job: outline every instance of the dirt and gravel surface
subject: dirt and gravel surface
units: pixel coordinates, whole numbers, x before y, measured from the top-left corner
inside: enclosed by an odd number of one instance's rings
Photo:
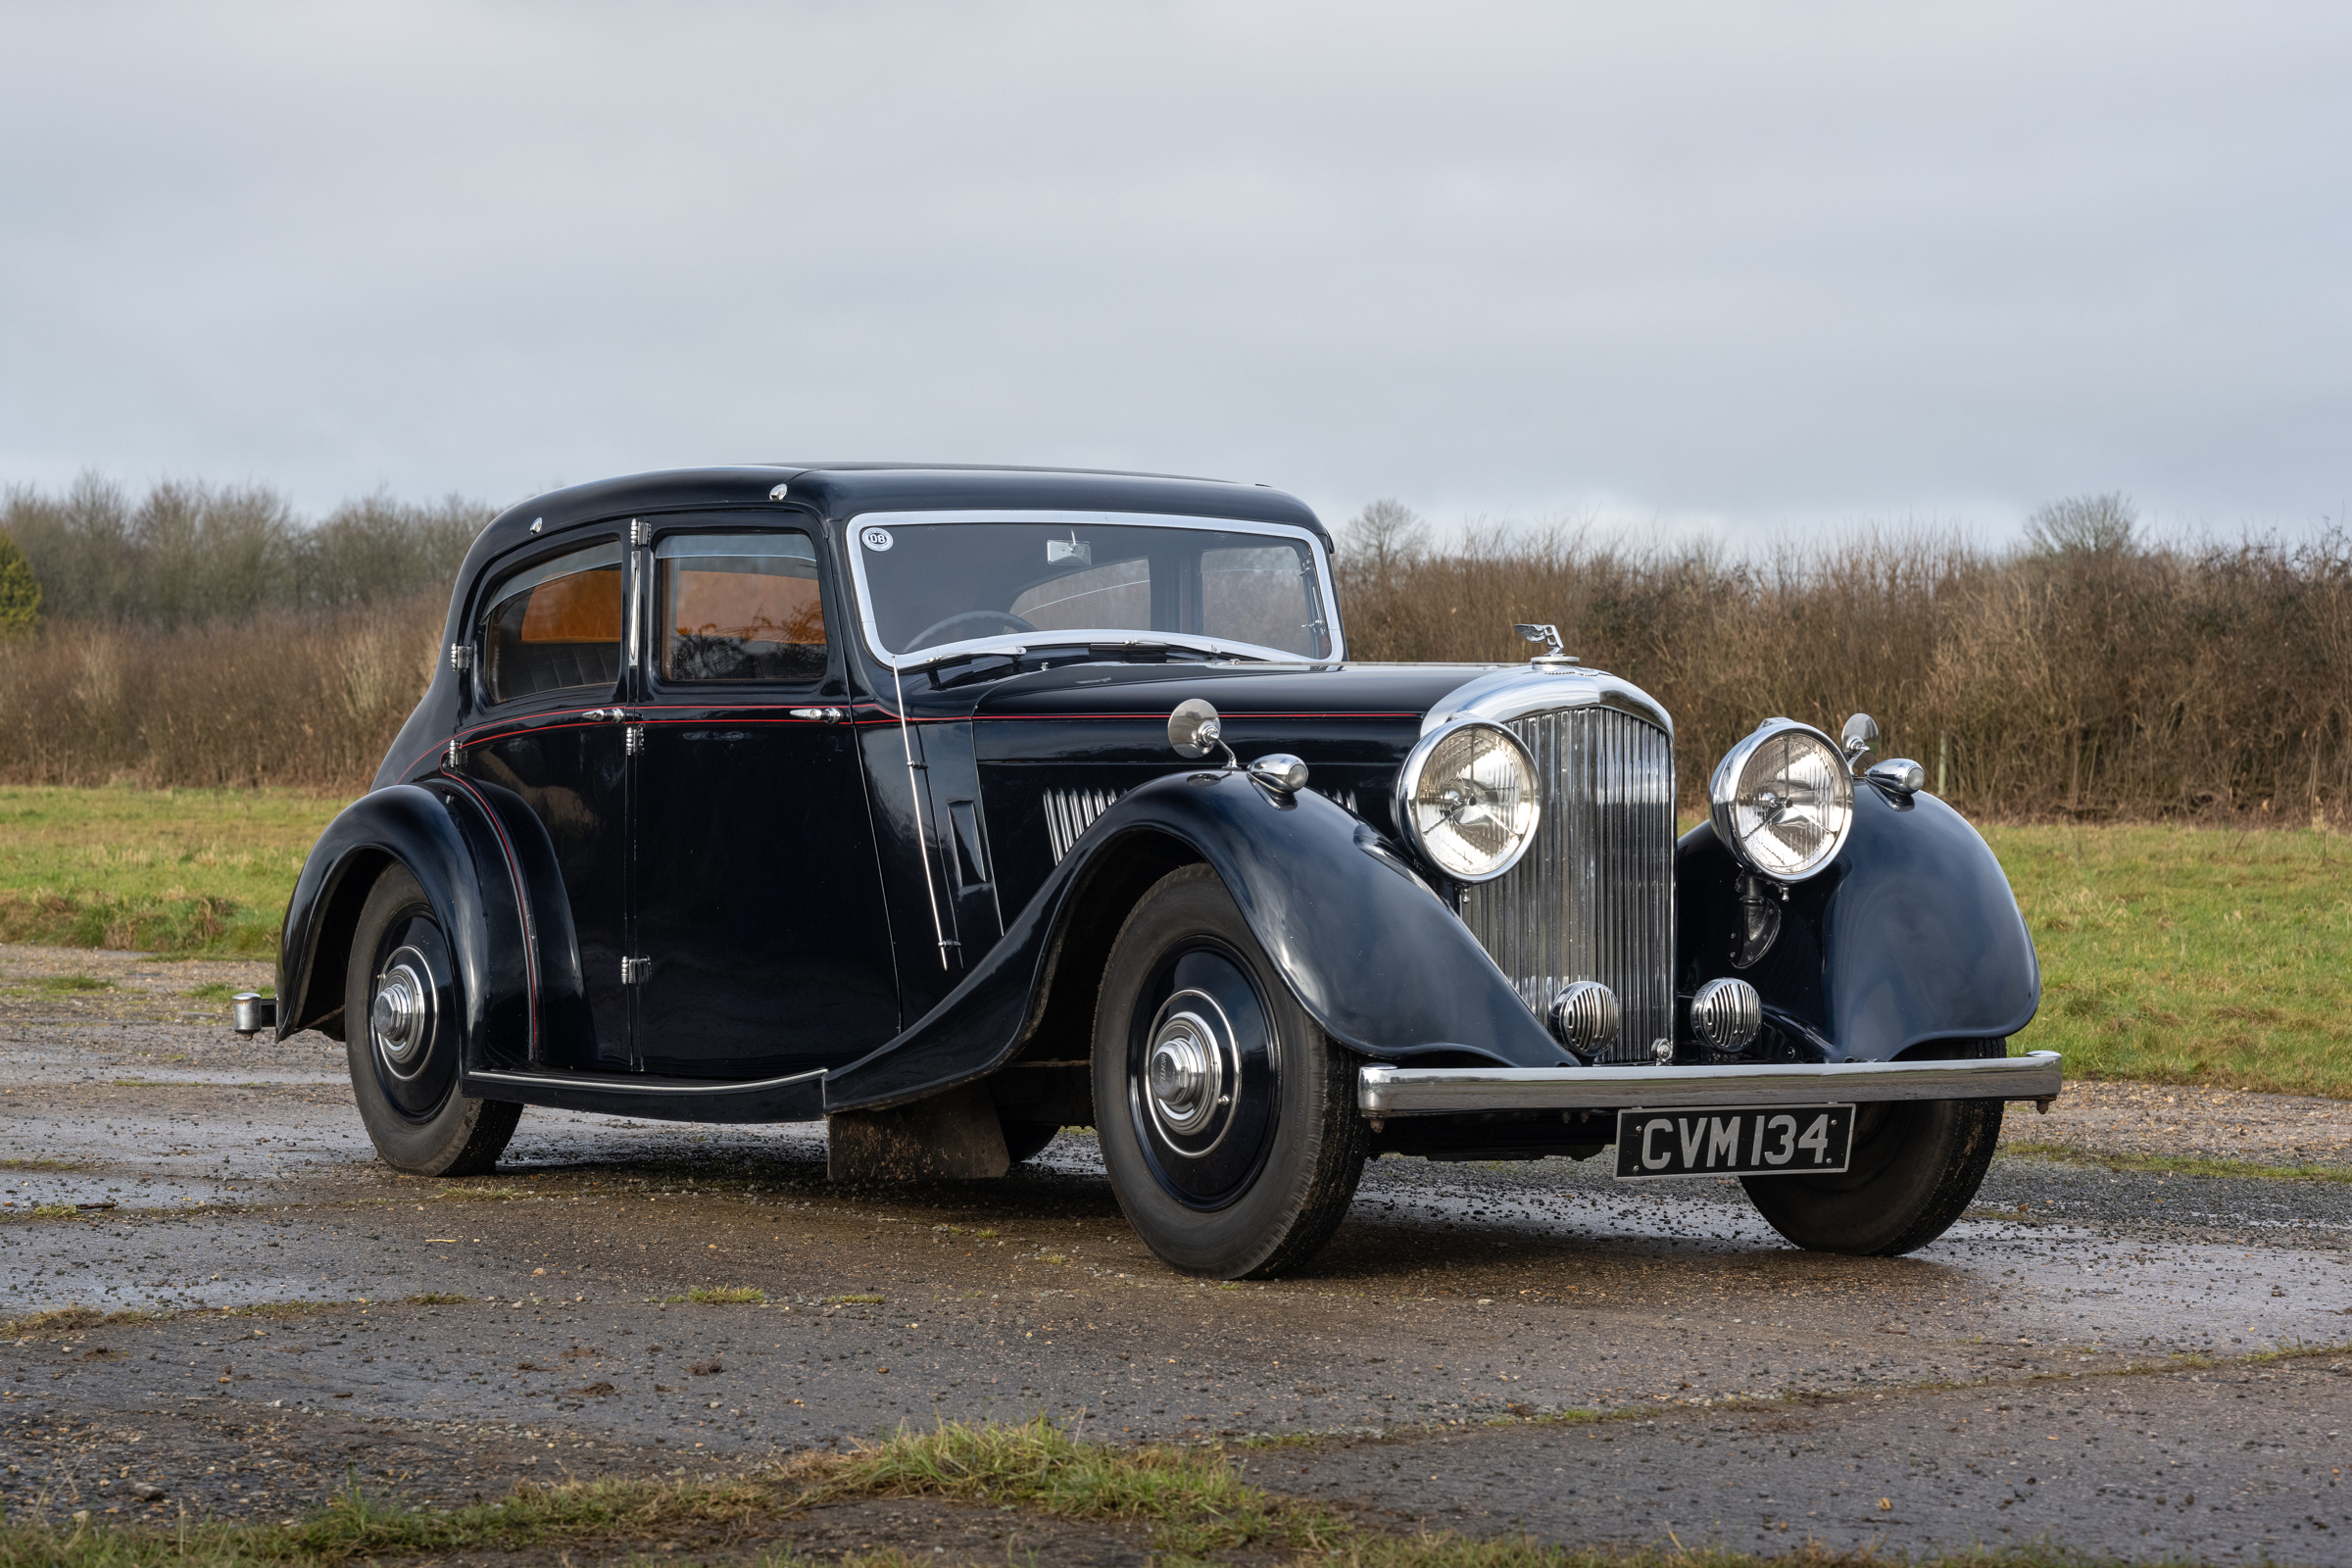
[[[0,1316],[27,1326],[0,1348],[0,1496],[12,1510],[281,1518],[355,1481],[420,1501],[461,1501],[562,1475],[706,1475],[940,1418],[1054,1416],[1099,1438],[1227,1442],[1260,1485],[1353,1505],[1386,1522],[1582,1543],[1901,1548],[2043,1540],[2129,1555],[2351,1562],[2352,1183],[2154,1175],[2029,1156],[2000,1159],[1976,1208],[1946,1239],[1909,1259],[1846,1259],[1794,1252],[1766,1230],[1732,1183],[1621,1190],[1595,1160],[1488,1166],[1379,1160],[1334,1247],[1301,1278],[1232,1287],[1172,1276],[1134,1243],[1079,1133],[1001,1182],[871,1189],[827,1184],[820,1128],[693,1128],[530,1110],[498,1176],[457,1185],[400,1178],[372,1163],[332,1042],[242,1043],[186,999],[203,981],[252,982],[122,956],[0,950]],[[2012,1113],[2014,1135],[2092,1154],[2146,1152],[2341,1166],[2344,1105],[2091,1085],[2043,1117]],[[794,1527],[802,1550],[901,1544],[951,1559],[1142,1560],[1141,1537],[941,1504],[849,1504]],[[27,984],[36,961],[103,980],[120,963],[116,994]],[[151,1317],[41,1329],[36,1314],[74,1306]],[[766,1300],[728,1305],[684,1297],[750,1286]]]

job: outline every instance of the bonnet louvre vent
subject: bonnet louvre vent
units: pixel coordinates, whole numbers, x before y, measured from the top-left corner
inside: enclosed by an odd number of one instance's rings
[[[1082,835],[1119,797],[1120,792],[1109,790],[1065,790],[1050,789],[1043,792],[1043,806],[1054,862],[1058,864]]]

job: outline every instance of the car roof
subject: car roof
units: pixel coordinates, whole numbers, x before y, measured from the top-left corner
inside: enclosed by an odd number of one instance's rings
[[[778,463],[651,471],[559,489],[512,506],[495,517],[469,552],[466,572],[533,536],[554,536],[566,528],[632,513],[767,506],[777,485],[787,485],[786,499],[835,520],[874,512],[1030,510],[1143,513],[1287,523],[1308,529],[1330,546],[1330,532],[1302,501],[1266,485],[1173,475],[1069,468],[874,462]]]

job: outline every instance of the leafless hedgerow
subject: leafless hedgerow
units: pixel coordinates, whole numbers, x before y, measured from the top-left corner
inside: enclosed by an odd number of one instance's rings
[[[38,637],[0,645],[0,783],[87,784],[126,781],[159,787],[230,787],[269,783],[338,791],[364,788],[431,677],[447,604],[446,586],[405,600],[330,612],[275,610],[166,631],[53,621]]]
[[[1557,622],[1573,652],[1648,689],[1676,714],[1679,783],[1686,810],[1699,807],[1712,762],[1760,718],[1783,714],[1834,729],[1849,711],[1871,711],[1886,734],[1884,753],[1919,759],[1935,790],[1968,810],[2002,817],[2220,817],[2295,826],[2352,818],[2352,540],[2338,530],[2305,545],[2148,546],[2136,539],[2130,503],[2105,495],[2058,503],[2035,514],[2025,548],[2003,554],[1918,532],[1868,535],[1817,552],[1740,563],[1704,548],[1634,550],[1563,531],[1512,538],[1492,530],[1440,550],[1406,508],[1378,502],[1340,534],[1339,564],[1350,654],[1359,659],[1503,661],[1525,658],[1513,621]]]
[[[1365,660],[1505,662],[1526,658],[1512,621],[1553,621],[1584,660],[1642,684],[1674,711],[1683,806],[1697,808],[1714,760],[1760,718],[1781,713],[1832,728],[1857,709],[1880,719],[1886,754],[1917,757],[1936,792],[1978,814],[2011,818],[2215,818],[2292,826],[2352,820],[2352,539],[2337,531],[2306,544],[2148,545],[2120,495],[2061,501],[2035,514],[2023,549],[2003,554],[1918,532],[1863,536],[1825,550],[1738,563],[1705,548],[1634,550],[1563,531],[1527,537],[1489,531],[1441,547],[1407,507],[1377,501],[1340,532],[1339,566],[1351,656]],[[307,528],[270,492],[161,486],[136,505],[92,478],[58,500],[16,491],[0,515],[43,576],[45,629],[0,645],[0,781],[217,786],[272,783],[344,790],[365,786],[432,672],[451,578],[481,509],[359,502]]]

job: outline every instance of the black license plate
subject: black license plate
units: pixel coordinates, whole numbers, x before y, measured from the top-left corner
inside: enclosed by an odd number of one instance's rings
[[[1731,1175],[1821,1174],[1843,1172],[1848,1165],[1855,1106],[1846,1103],[1711,1110],[1620,1110],[1615,1176],[1622,1180],[1682,1179]]]

